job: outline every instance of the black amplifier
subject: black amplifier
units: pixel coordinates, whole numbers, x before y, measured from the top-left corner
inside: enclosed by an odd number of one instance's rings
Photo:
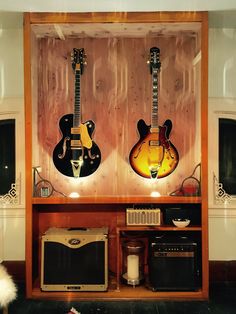
[[[161,237],[155,237],[150,239],[149,248],[149,257],[148,261],[149,275],[149,280],[153,291],[191,291],[198,290],[200,285],[200,272],[197,242],[193,241],[187,237],[175,236],[176,237],[166,235]]]

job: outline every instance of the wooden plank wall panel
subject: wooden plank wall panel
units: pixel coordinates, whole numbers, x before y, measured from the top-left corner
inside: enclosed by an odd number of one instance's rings
[[[81,195],[149,195],[151,191],[156,190],[165,195],[179,187],[183,179],[191,174],[196,164],[200,161],[199,148],[196,139],[200,135],[196,133],[196,114],[196,98],[195,94],[197,86],[200,82],[194,76],[193,60],[197,53],[196,48],[196,33],[192,36],[180,34],[175,36],[154,38],[89,38],[60,40],[56,39],[39,39],[38,68],[38,103],[33,104],[38,108],[38,143],[33,144],[33,149],[39,157],[39,164],[42,168],[42,176],[51,181],[56,189],[67,194],[75,190]],[[71,66],[70,53],[74,47],[84,47],[87,55],[87,65],[81,79],[81,95],[82,121],[92,119],[95,123],[95,132],[93,138],[102,152],[102,161],[97,171],[91,176],[77,179],[65,177],[58,172],[52,163],[52,153],[55,146],[60,141],[60,135],[58,122],[62,115],[73,112],[74,82],[74,77]],[[152,100],[151,76],[147,64],[148,54],[151,46],[158,46],[161,51],[161,60],[162,64],[160,77],[159,118],[159,124],[170,118],[174,124],[170,138],[172,142],[176,147],[180,156],[180,161],[176,170],[166,178],[154,181],[140,177],[131,168],[128,161],[129,152],[138,140],[137,129],[137,121],[141,118],[150,124]]]

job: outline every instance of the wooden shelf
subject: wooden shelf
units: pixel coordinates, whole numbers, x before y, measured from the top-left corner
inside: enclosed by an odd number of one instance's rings
[[[143,204],[147,203],[153,204],[151,203],[164,204],[173,204],[178,203],[189,204],[187,203],[200,204],[201,202],[201,197],[191,196],[163,196],[159,197],[141,196],[97,196],[91,197],[93,196],[86,196],[88,197],[83,196],[78,198],[62,197],[51,197],[47,198],[39,197],[35,197],[31,200],[33,204],[87,204],[91,203],[102,204]]]
[[[182,228],[177,227],[168,225],[163,225],[159,226],[155,226],[153,227],[147,226],[141,226],[127,227],[129,226],[122,227],[118,227],[117,229],[117,233],[124,231],[132,232],[133,231],[143,231],[147,232],[154,231],[200,231],[202,230],[201,226],[189,226]]]
[[[32,289],[32,293],[31,298],[40,299],[54,300],[73,301],[90,301],[88,300],[98,301],[105,300],[103,301],[126,300],[138,300],[143,299],[151,301],[158,300],[158,299],[162,300],[164,299],[179,300],[188,298],[189,299],[207,299],[207,294],[201,289],[194,291],[152,291],[149,287],[144,284],[139,286],[134,287],[122,284],[117,290],[115,286],[109,287],[108,291],[100,292],[93,291],[91,292],[82,291],[80,292],[52,292],[42,291],[37,285]]]
[[[164,299],[169,300],[184,300],[188,299],[192,300],[207,299],[207,297],[202,290],[194,291],[180,291],[176,292],[174,291],[154,292],[146,289],[142,287],[134,287],[122,287],[118,290],[103,292],[43,292],[38,288],[33,289],[31,298],[39,299],[52,300],[75,301],[92,301],[100,301],[129,300],[138,300],[143,299],[151,301],[162,300]]]

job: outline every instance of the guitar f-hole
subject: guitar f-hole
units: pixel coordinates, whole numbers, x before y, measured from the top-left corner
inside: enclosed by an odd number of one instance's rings
[[[98,157],[99,157],[99,155],[93,154],[92,155],[91,150],[88,150],[88,154],[89,158],[93,160]]]
[[[65,137],[63,142],[62,149],[62,153],[60,154],[58,154],[58,158],[61,159],[63,159],[65,156],[67,148],[67,142],[71,140],[70,139],[69,137]]]
[[[142,149],[142,146],[147,142],[143,141],[145,142],[142,142],[138,148],[137,154],[133,156],[134,159],[138,158],[139,155]]]

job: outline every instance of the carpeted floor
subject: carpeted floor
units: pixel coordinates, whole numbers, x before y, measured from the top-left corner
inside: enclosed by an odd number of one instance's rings
[[[146,301],[123,301],[115,302],[111,301],[105,302],[75,302],[69,303],[58,301],[25,300],[24,288],[19,285],[19,291],[17,299],[9,307],[9,314],[65,314],[69,313],[72,306],[79,314],[139,314],[143,313],[154,314],[207,314],[211,313],[218,314],[236,314],[236,283],[213,285],[210,289],[210,297],[208,301],[185,301],[187,302],[179,301],[158,301],[154,302]]]

